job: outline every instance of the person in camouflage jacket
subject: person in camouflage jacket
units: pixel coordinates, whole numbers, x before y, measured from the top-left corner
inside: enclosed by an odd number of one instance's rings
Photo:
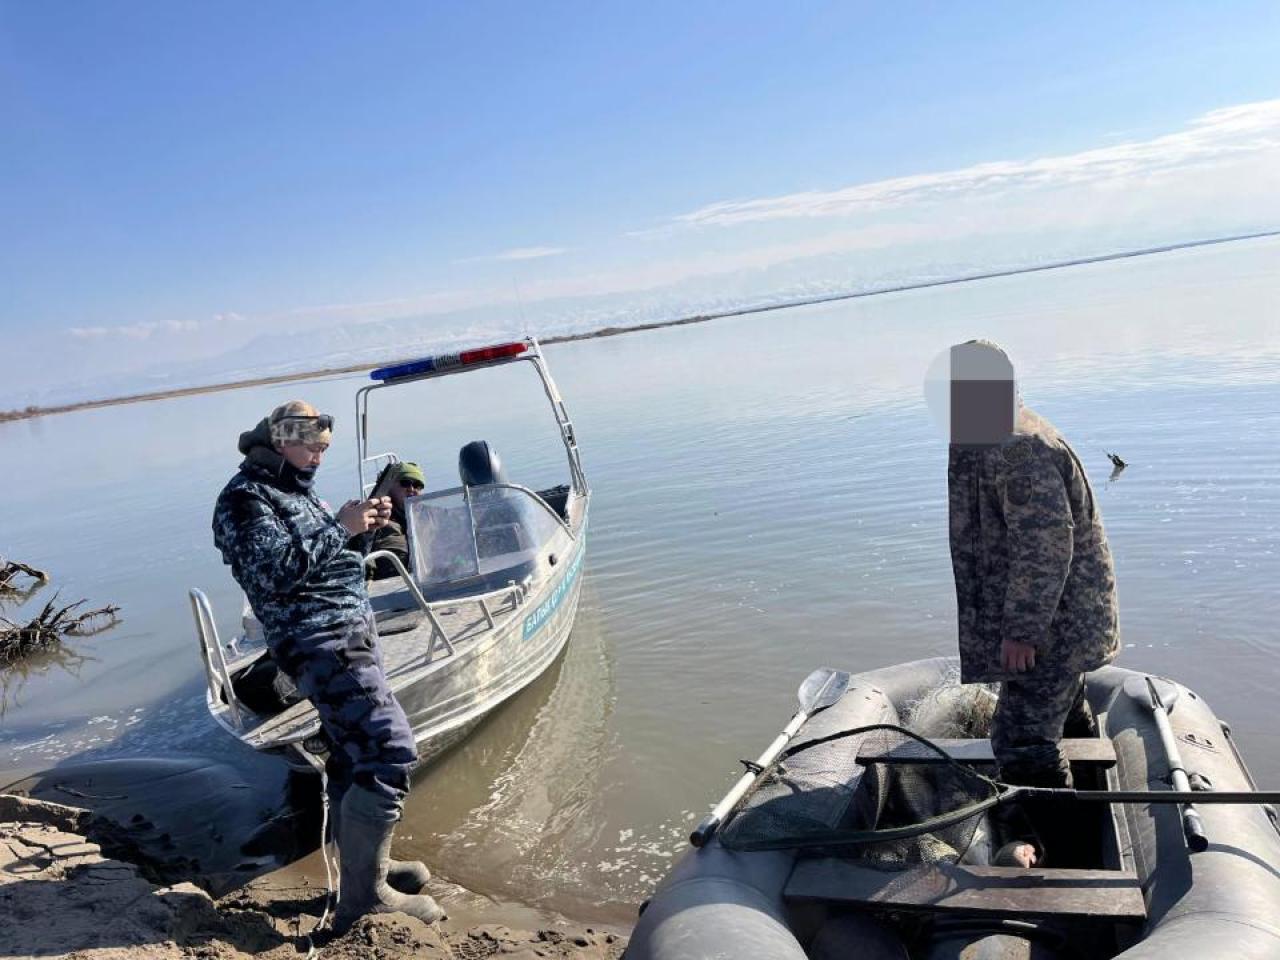
[[[347,548],[349,538],[385,526],[392,511],[387,498],[348,501],[334,517],[313,491],[315,473],[331,438],[332,420],[302,401],[290,401],[240,437],[239,448],[245,459],[217,499],[213,520],[214,541],[261,623],[272,658],[316,709],[331,746],[325,769],[341,861],[341,896],[334,924],[339,933],[365,913],[398,910],[430,923],[444,914],[429,896],[416,895],[430,874],[421,863],[403,864],[390,859],[391,832],[401,815],[417,753],[411,726],[387,683],[367,593],[361,555]]]
[[[950,541],[958,611],[959,648],[963,683],[1001,681],[1002,687],[990,737],[1003,781],[1046,786],[1071,786],[1071,773],[1058,745],[1064,731],[1083,736],[1095,730],[1084,692],[1084,674],[1114,660],[1120,647],[1114,567],[1100,512],[1082,464],[1068,443],[1048,421],[1020,403],[1007,357],[996,345],[979,341],[952,347],[951,440],[948,472]]]

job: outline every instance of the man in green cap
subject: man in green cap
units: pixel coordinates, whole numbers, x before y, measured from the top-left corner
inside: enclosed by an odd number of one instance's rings
[[[412,462],[400,462],[389,465],[384,471],[373,491],[374,497],[389,496],[392,505],[391,516],[386,525],[359,539],[368,543],[366,552],[387,551],[393,554],[408,568],[410,564],[410,553],[407,535],[406,499],[422,493],[425,488],[425,475],[420,466]],[[374,562],[372,576],[375,580],[398,576],[398,572],[389,560],[382,558]]]

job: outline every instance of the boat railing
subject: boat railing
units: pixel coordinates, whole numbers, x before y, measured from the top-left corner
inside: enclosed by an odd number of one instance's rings
[[[478,604],[490,628],[494,627],[495,621],[490,606],[490,602],[499,601],[510,603],[513,611],[521,604],[531,588],[533,576],[529,575],[521,581],[511,581],[505,586],[483,594],[435,602],[430,605],[438,609],[447,606],[458,606],[459,604],[473,602]]]
[[[400,462],[399,456],[391,450],[362,458],[362,464],[372,467],[371,474],[373,479],[367,483],[362,483],[362,494],[366,497],[371,495],[377,483],[377,479],[387,465]],[[362,469],[360,475],[363,480],[364,473]]]
[[[199,588],[191,588],[189,594],[205,667],[208,690],[213,702],[225,702],[236,730],[244,730],[243,708],[235,692],[223,647],[220,641],[209,600]]]
[[[428,601],[399,557],[390,551],[380,550],[372,552],[365,557],[365,562],[368,566],[385,559],[391,564],[431,626],[431,635],[425,660],[428,664],[433,661],[437,645],[443,646],[446,656],[453,656],[455,648],[439,620],[437,611],[455,608],[465,604],[474,603],[479,607],[489,630],[497,625],[491,605],[496,602],[509,603],[512,612],[517,609],[531,590],[533,577],[529,575],[521,581],[512,581],[500,588],[481,594],[436,601]]]
[[[360,483],[363,489],[372,489],[366,482],[366,467],[373,458],[368,454],[369,434],[368,400],[371,392],[411,382],[458,374],[472,370],[519,362],[528,362],[533,365],[551,407],[567,457],[573,487],[581,496],[590,493],[583,471],[574,428],[562,398],[546,364],[537,340],[530,337],[521,341],[452,354],[439,355],[373,371],[370,376],[377,382],[358,389],[356,399],[357,465]]]
[[[455,650],[453,645],[435,613],[399,557],[390,551],[378,550],[368,554],[363,560],[367,566],[384,559],[391,563],[431,626],[431,632],[427,647],[425,660],[427,664],[433,661],[437,644],[444,647],[447,656],[452,656]],[[492,618],[488,617],[491,627]]]
[[[493,604],[508,603],[512,612],[517,609],[531,588],[532,576],[520,582],[513,581],[504,587],[478,595],[433,602],[426,599],[399,557],[387,551],[374,551],[365,558],[366,564],[384,559],[391,563],[432,628],[424,663],[431,663],[442,649],[444,656],[454,656],[455,646],[440,621],[438,611],[473,602],[479,607],[489,630],[496,626]],[[213,704],[224,704],[232,724],[237,731],[245,730],[247,711],[235,692],[226,653],[228,649],[234,650],[234,641],[224,647],[219,635],[209,599],[201,589],[190,588],[189,596],[200,645],[208,693]]]

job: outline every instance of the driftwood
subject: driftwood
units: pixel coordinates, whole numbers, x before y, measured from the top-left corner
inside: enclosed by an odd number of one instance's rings
[[[49,575],[43,571],[20,562],[7,560],[0,558],[0,590],[18,590],[18,577],[24,575],[28,577],[37,584],[48,583]]]
[[[22,625],[0,616],[0,665],[10,664],[31,654],[57,648],[65,637],[81,637],[93,635],[116,624],[119,607],[111,605],[83,612],[76,612],[86,601],[82,600],[59,607],[56,594],[33,619]]]

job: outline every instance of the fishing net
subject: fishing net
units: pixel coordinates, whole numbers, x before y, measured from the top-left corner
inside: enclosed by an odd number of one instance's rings
[[[1001,784],[954,759],[931,741],[898,725],[878,724],[835,733],[792,746],[760,774],[753,790],[720,832],[722,846],[737,850],[812,849],[887,865],[959,860],[977,839],[990,842],[983,813],[999,802]]]

